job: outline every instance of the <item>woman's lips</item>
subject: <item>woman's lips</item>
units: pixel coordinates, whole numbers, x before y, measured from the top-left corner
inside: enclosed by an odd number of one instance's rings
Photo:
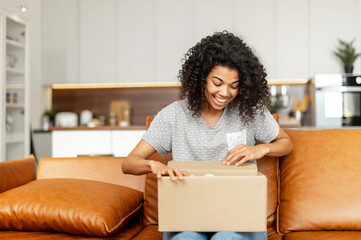
[[[214,96],[213,99],[214,97],[216,105],[223,106],[226,104],[227,100],[228,99],[219,98]]]

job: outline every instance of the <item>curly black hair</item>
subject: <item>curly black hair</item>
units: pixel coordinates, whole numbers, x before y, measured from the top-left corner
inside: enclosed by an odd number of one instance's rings
[[[263,66],[250,48],[245,44],[243,40],[231,33],[225,31],[221,32],[217,32],[210,36],[205,37],[193,47],[189,49],[182,60],[182,68],[179,72],[178,78],[181,83],[180,94],[182,99],[187,99],[190,111],[194,114],[198,114],[203,106],[205,99],[205,92],[206,78],[212,69],[217,65],[226,67],[237,70],[240,78],[239,88],[239,92],[235,99],[229,104],[237,104],[239,108],[241,120],[246,124],[252,122],[258,110],[263,114],[264,106],[269,108],[270,100],[270,94],[266,79],[267,75]]]

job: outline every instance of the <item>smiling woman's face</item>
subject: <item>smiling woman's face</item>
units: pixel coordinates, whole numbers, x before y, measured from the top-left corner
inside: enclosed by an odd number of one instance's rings
[[[237,70],[222,66],[215,66],[211,71],[206,78],[205,94],[206,100],[205,106],[204,110],[211,111],[222,111],[226,105],[230,103],[237,95],[239,91],[239,75]]]

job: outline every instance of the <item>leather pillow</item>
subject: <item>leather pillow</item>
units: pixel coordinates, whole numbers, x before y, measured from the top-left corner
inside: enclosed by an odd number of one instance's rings
[[[0,194],[0,230],[42,231],[61,232],[80,235],[99,236],[104,237],[115,233],[128,223],[139,211],[143,202],[143,194],[139,191],[127,187],[98,181],[75,179],[43,179],[34,181],[22,186],[10,190]]]

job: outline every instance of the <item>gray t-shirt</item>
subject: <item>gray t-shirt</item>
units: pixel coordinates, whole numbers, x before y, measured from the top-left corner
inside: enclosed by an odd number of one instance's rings
[[[265,110],[263,117],[260,113],[255,116],[255,120],[247,126],[242,123],[240,117],[238,108],[227,105],[224,110],[220,118],[214,127],[210,127],[199,115],[192,115],[192,112],[188,109],[186,100],[179,100],[169,105],[160,111],[155,117],[146,133],[143,135],[143,139],[147,142],[158,152],[164,157],[168,152],[172,152],[173,160],[180,161],[222,161],[228,156],[228,151],[240,144],[254,145],[256,141],[264,143],[268,143],[275,139],[279,132],[279,128],[277,123],[268,110]]]

